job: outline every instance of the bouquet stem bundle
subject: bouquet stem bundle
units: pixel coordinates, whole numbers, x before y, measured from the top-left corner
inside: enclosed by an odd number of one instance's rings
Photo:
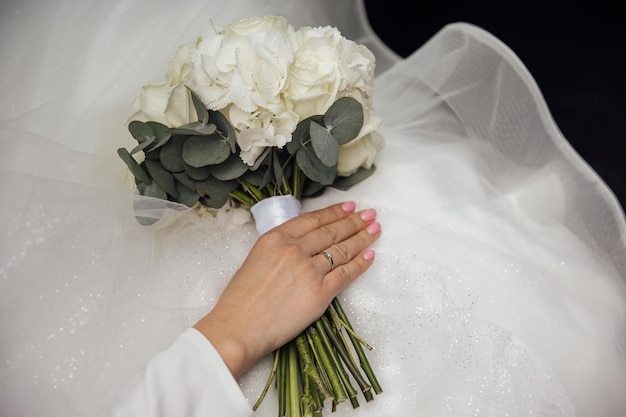
[[[353,409],[359,407],[359,390],[367,402],[374,400],[374,394],[382,394],[382,389],[363,349],[373,349],[356,334],[338,299],[335,298],[324,314],[294,339],[274,352],[274,364],[265,388],[253,408],[255,410],[259,407],[272,383],[275,379],[278,393],[278,417],[307,417],[322,416],[324,404],[327,400],[332,401],[332,412],[339,403],[349,400]],[[357,354],[358,364],[354,357],[353,352]],[[353,384],[358,385],[358,391]]]

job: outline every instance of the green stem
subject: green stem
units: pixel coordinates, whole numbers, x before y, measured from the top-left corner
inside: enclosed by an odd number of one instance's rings
[[[316,389],[312,389],[311,391],[311,395],[313,403],[312,405],[313,409],[313,413],[314,417],[317,413],[321,414],[324,404],[320,391],[317,388],[319,387],[315,386]],[[325,399],[330,397],[330,394],[328,394],[327,390],[325,390],[327,395]]]
[[[303,333],[296,338],[296,344],[301,362],[302,362],[301,367],[303,372],[303,376],[306,375],[307,379],[313,383],[319,396],[324,400],[330,397],[330,393],[328,391],[320,374],[319,373],[312,356],[308,341],[306,335]]]
[[[357,408],[359,405],[356,399],[357,392],[352,386],[347,373],[339,360],[341,358],[358,384],[368,401],[369,401],[368,392],[372,389],[364,379],[351,359],[342,342],[338,337],[330,322],[326,316],[322,316],[318,322],[321,322],[329,341],[334,348],[336,360],[335,361],[336,365],[340,371],[344,385],[352,402],[353,408]]]
[[[299,367],[300,374],[299,374],[302,385],[302,393],[300,399],[302,407],[302,417],[313,417],[313,413],[314,403],[313,394],[316,390],[306,371],[307,367],[313,363],[309,352],[302,352],[302,345],[306,348],[308,347],[305,336],[301,334],[296,339],[296,345],[298,352],[298,356],[300,368]]]
[[[337,403],[343,402],[347,397],[340,379],[333,364],[333,359],[331,354],[327,349],[327,343],[323,342],[323,337],[317,327],[312,325],[308,329],[311,335],[315,350],[319,356],[321,364],[323,367],[327,376],[333,392],[334,402]]]
[[[348,334],[359,359],[361,366],[365,373],[370,383],[376,394],[381,394],[383,391],[374,373],[362,347],[359,340],[349,330]],[[347,329],[354,330],[338,299],[336,298],[332,300],[332,305],[340,318],[345,324]]]
[[[298,354],[295,341],[290,341],[287,346],[287,354],[288,358],[287,363],[287,413],[286,417],[301,417],[300,399],[299,392],[300,385],[299,382],[299,373]]]
[[[330,392],[332,388],[327,374],[318,351],[313,340],[311,329],[314,329],[314,327],[310,326],[307,332],[306,330],[307,340],[311,352],[315,361],[316,367],[322,381],[324,390],[320,390],[320,392],[326,391],[328,393],[328,397],[326,399],[332,396]]]
[[[302,389],[302,393],[300,399],[301,404],[302,408],[302,417],[313,417],[313,403],[312,392],[315,392],[315,388],[312,385],[307,375],[301,372],[300,377],[303,384]],[[299,370],[302,372],[302,369]]]
[[[289,161],[289,157],[282,166],[281,170],[284,174],[281,177],[281,191],[283,195],[285,195],[289,194],[294,195],[294,193],[290,183],[289,182],[288,178],[286,177],[284,173],[288,165]],[[294,171],[292,175],[296,173]]]
[[[345,327],[342,322],[337,320],[338,316],[337,315],[332,308],[328,308],[326,313],[328,316],[336,335],[344,349],[345,353],[348,355],[350,363],[352,363],[356,368],[356,362],[350,350],[348,342],[345,337],[343,331]]]
[[[269,376],[265,386],[262,392],[253,407],[253,411],[256,411],[264,399],[273,381],[276,376],[278,367],[279,360],[279,352],[278,350],[274,352],[274,359],[272,369]]]
[[[346,330],[347,333],[351,335],[362,345],[367,349],[371,351],[374,348],[370,345],[360,336],[345,322],[340,318],[337,312],[334,309],[330,308],[326,310],[331,316],[333,320],[337,325]]]
[[[328,332],[333,330],[325,325],[324,321],[328,322],[326,318],[323,316],[315,322],[315,326],[320,334],[325,347],[329,353],[334,371],[337,373],[344,389],[354,408],[359,407],[357,402],[355,407],[355,401],[357,394],[357,392],[352,385],[350,381],[349,376],[344,367],[339,356],[338,356],[336,348],[332,340],[332,335]]]
[[[280,348],[276,352],[279,357],[279,364],[276,379],[277,377],[278,405],[278,417],[285,417],[287,412],[287,391],[286,393],[287,385],[287,362],[288,358],[286,346],[284,346]]]
[[[281,195],[289,195],[289,194],[293,195],[293,192],[291,188],[288,179],[283,176],[281,180]]]
[[[293,167],[292,180],[292,184],[291,188],[292,190],[292,194],[295,198],[299,200],[301,199],[302,189],[303,183],[302,172],[294,158]]]
[[[238,189],[235,190],[230,192],[229,195],[249,208],[250,207],[255,204],[255,200],[247,194],[244,192]]]
[[[247,192],[252,198],[256,202],[258,202],[268,197],[267,195],[260,190],[255,186],[249,183],[239,180],[239,181],[243,188],[245,192]]]

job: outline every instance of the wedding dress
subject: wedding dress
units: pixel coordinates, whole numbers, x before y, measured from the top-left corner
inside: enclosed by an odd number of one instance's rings
[[[333,24],[347,37],[368,46],[378,58],[373,112],[385,120],[380,130],[387,143],[376,158],[376,174],[346,192],[333,190],[303,202],[303,211],[346,200],[355,200],[360,208],[376,207],[383,230],[373,268],[339,295],[356,329],[375,349],[368,354],[385,392],[356,411],[341,403],[335,415],[410,416],[626,416],[626,228],[622,208],[604,183],[579,157],[558,130],[531,75],[508,47],[480,28],[464,23],[450,23],[407,59],[400,59],[380,42],[367,23],[361,1],[231,1],[37,1],[23,4],[16,0],[2,3],[0,34],[0,246],[0,407],[2,416],[85,416],[209,310],[258,236],[252,222],[236,218],[237,212],[224,211],[216,218],[135,195],[129,186],[129,172],[115,151],[133,143],[125,126],[134,98],[144,83],[161,81],[177,46],[194,38],[211,19],[221,26],[250,15],[283,14],[293,26]],[[253,405],[265,383],[272,360],[268,357],[237,381],[244,396]],[[256,414],[276,415],[275,393],[271,391]],[[160,218],[152,227],[138,224],[135,214]]]

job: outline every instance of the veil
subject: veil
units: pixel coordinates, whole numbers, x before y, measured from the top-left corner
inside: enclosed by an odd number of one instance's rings
[[[384,45],[370,27],[361,1],[236,0],[232,2],[143,0],[102,2],[70,0],[22,2],[11,0],[0,5],[0,232],[0,400],[3,415],[89,415],[117,387],[209,310],[257,237],[253,222],[233,209],[202,216],[187,207],[135,195],[126,168],[114,151],[132,143],[126,127],[132,103],[143,84],[161,81],[177,46],[196,37],[209,21],[222,26],[245,16],[273,14],[286,16],[292,25],[336,25],[346,37],[370,47],[378,60],[373,112],[385,120],[380,130],[387,143],[376,159],[376,174],[346,192],[333,190],[303,202],[304,211],[349,199],[378,210],[384,234],[376,244],[377,260],[372,268],[339,296],[359,333],[374,347],[370,357],[385,392],[356,411],[340,405],[336,415],[364,412],[374,415],[449,416],[618,416],[626,413],[626,355],[626,230],[623,209],[601,179],[573,150],[552,119],[536,83],[512,50],[481,28],[461,22],[445,26],[413,54],[403,60]],[[266,380],[271,362],[268,357],[239,379],[242,391],[253,404]],[[275,415],[275,402],[270,393],[256,414]],[[137,222],[137,216],[159,219],[149,227]]]

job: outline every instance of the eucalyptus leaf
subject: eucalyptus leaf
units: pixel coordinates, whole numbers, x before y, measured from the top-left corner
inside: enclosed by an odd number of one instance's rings
[[[211,174],[211,170],[209,166],[199,167],[192,167],[187,164],[183,160],[183,165],[184,171],[188,176],[191,180],[201,181],[207,179]]]
[[[283,172],[282,164],[280,160],[278,151],[274,148],[272,153],[273,157],[273,164],[272,162],[275,182],[280,185],[282,184]]]
[[[176,201],[189,207],[192,207],[199,199],[199,194],[194,190],[190,189],[178,181],[176,184],[177,189],[178,197]]]
[[[192,136],[206,136],[211,135],[215,133],[217,129],[216,125],[212,123],[205,124],[199,121],[193,122],[174,128],[169,129],[170,133],[175,134],[185,135]]]
[[[262,165],[268,163],[270,153],[271,149],[270,147],[265,147],[265,148],[259,156],[255,162],[251,168],[250,166],[250,170],[255,171]]]
[[[362,105],[355,99],[348,97],[342,97],[333,103],[324,116],[324,124],[330,131],[333,136],[337,141],[341,145],[345,144],[356,138],[363,125],[364,118]]]
[[[195,190],[196,188],[196,182],[192,179],[184,172],[173,173],[174,178],[178,181],[176,182],[179,183],[191,190]]]
[[[142,195],[150,197],[158,198],[163,200],[167,200],[167,194],[163,188],[159,186],[156,182],[152,181],[149,185],[140,181],[136,182],[138,190]]]
[[[149,121],[145,123],[147,123],[151,128],[154,133],[155,138],[154,143],[149,150],[152,151],[164,145],[174,135],[170,132],[170,128],[165,125],[158,122]]]
[[[372,165],[369,169],[361,167],[353,174],[349,176],[345,177],[338,176],[332,185],[332,187],[341,190],[345,191],[357,184],[361,182],[373,174],[376,170],[376,166]]]
[[[263,170],[254,170],[256,171],[248,170],[243,176],[243,181],[252,185],[256,187],[260,187],[261,183],[263,182],[264,172]]]
[[[235,131],[233,127],[228,120],[222,113],[218,111],[208,110],[209,114],[210,121],[215,124],[217,130],[223,134],[225,139],[229,145],[231,149],[231,153],[236,153],[236,135]]]
[[[316,122],[312,121],[310,124],[310,131],[311,143],[316,154],[323,164],[329,167],[336,166],[337,164],[339,153],[339,144],[328,129]]]
[[[157,148],[157,149],[146,151],[144,152],[145,156],[146,159],[157,160],[161,159],[160,158],[160,148]]]
[[[187,86],[188,91],[190,92],[195,111],[199,122],[203,124],[207,124],[209,120],[209,114],[208,110],[204,104],[196,94]]]
[[[286,164],[284,162],[282,165],[282,174],[284,178],[289,179],[292,177],[293,171],[293,167],[294,163],[291,162]],[[291,157],[290,155],[290,158],[294,158],[296,157]]]
[[[219,209],[225,205],[228,200],[230,196],[229,194],[221,194],[219,195],[215,195],[211,198],[205,197],[200,197],[199,200],[201,204],[209,208]]]
[[[237,183],[233,181],[221,181],[211,177],[210,179],[197,183],[197,192],[200,197],[200,202],[204,205],[211,208],[221,208],[227,201],[229,197],[229,192],[236,188]]]
[[[155,136],[152,136],[141,142],[129,152],[132,155],[144,150],[145,149],[152,145],[155,140]]]
[[[325,185],[331,185],[336,177],[336,166],[330,167],[324,165],[316,155],[311,145],[308,145],[299,149],[296,155],[297,162],[300,168],[307,178]]]
[[[200,167],[209,165],[213,165],[221,163],[227,159],[231,153],[230,147],[226,141],[218,135],[213,135],[209,136],[192,136],[187,139],[183,145],[182,156],[184,162],[193,167]]]
[[[129,123],[128,129],[132,136],[140,143],[150,139],[154,140],[155,134],[150,125],[141,121],[134,120]]]
[[[319,115],[314,115],[316,116],[311,116],[299,122],[296,128],[292,134],[292,138],[290,142],[287,143],[287,151],[293,156],[297,151],[299,149],[310,140],[310,124],[313,120],[318,123],[323,124],[323,116]]]
[[[223,162],[215,165],[211,165],[207,167],[210,171],[211,175],[220,180],[231,180],[236,179],[242,176],[250,167],[242,161],[238,154],[232,152],[227,159]]]
[[[325,190],[326,186],[317,182],[311,181],[306,181],[303,187],[302,192],[302,197],[312,197],[316,196],[320,194]]]
[[[272,180],[273,176],[272,175],[273,171],[272,166],[273,168],[273,162],[271,162],[270,163],[267,167],[267,169],[263,169],[263,177],[261,182],[258,188],[261,189],[265,188]],[[271,160],[269,161],[272,161],[272,158],[268,158]]]
[[[152,183],[152,179],[150,177],[146,172],[136,161],[128,151],[124,148],[120,148],[116,151],[120,157],[125,163],[128,167],[131,172],[137,180],[148,185]]]
[[[184,136],[176,136],[171,140],[170,140],[161,148],[160,155],[160,160],[164,168],[171,172],[182,172],[184,169],[182,158],[183,146],[187,138]]]
[[[156,183],[165,190],[167,194],[171,195],[173,198],[177,198],[178,196],[177,190],[175,184],[175,179],[171,173],[165,169],[159,161],[149,160],[147,158],[144,162],[148,172]]]

